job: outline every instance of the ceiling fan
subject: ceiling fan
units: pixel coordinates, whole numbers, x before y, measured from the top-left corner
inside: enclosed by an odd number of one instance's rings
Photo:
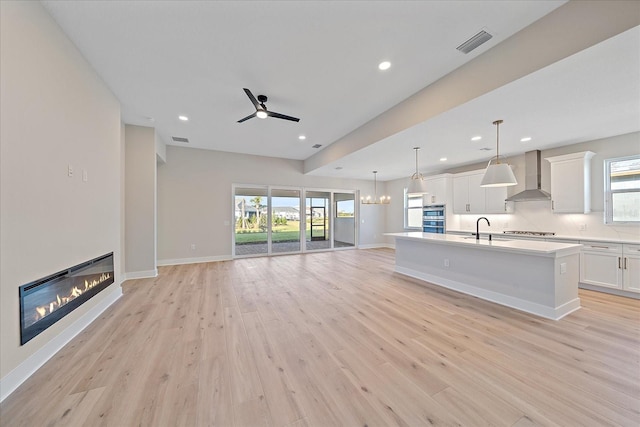
[[[276,112],[268,111],[265,105],[268,99],[266,95],[258,95],[257,99],[248,88],[244,88],[244,90],[256,109],[256,112],[237,121],[241,123],[251,118],[256,117],[263,119],[268,117],[272,117],[287,120],[298,122],[301,119],[281,114]]]

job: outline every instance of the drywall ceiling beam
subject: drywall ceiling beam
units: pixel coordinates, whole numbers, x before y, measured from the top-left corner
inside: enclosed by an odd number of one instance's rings
[[[323,150],[305,160],[303,172],[308,173],[350,154],[489,92],[621,33],[640,24],[640,0],[611,0],[597,1],[572,0],[450,73],[331,144]]]

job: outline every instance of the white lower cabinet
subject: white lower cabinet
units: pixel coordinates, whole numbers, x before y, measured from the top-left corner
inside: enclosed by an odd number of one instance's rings
[[[640,292],[640,245],[635,245],[597,242],[581,242],[583,246],[580,261],[580,282],[591,285],[617,289],[632,292]]]
[[[640,245],[623,244],[623,289],[629,291],[636,292],[640,292]]]

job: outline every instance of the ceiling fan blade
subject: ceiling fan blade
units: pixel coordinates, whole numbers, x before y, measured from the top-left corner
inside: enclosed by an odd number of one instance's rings
[[[241,123],[256,116],[256,113],[254,113],[250,115],[239,120],[237,123]]]
[[[256,109],[256,110],[260,109],[260,104],[250,90],[246,88],[243,88],[243,89],[249,98]]]
[[[299,120],[301,119],[290,116],[284,115],[276,112],[268,111],[267,110],[267,115],[271,117],[287,120],[297,122],[301,121]]]

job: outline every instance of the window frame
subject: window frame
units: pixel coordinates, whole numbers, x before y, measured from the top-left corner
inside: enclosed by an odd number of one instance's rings
[[[640,216],[638,219],[629,221],[613,221],[613,194],[618,193],[631,193],[640,192],[640,189],[631,189],[611,190],[611,164],[615,162],[630,160],[640,160],[640,155],[631,155],[622,157],[606,159],[604,161],[604,223],[608,225],[612,225],[631,224],[635,225],[640,223]]]
[[[408,188],[404,188],[404,204],[403,208],[404,214],[404,231],[423,231],[422,222],[422,211],[424,208],[424,200],[422,195],[418,196],[410,196],[407,192]],[[419,209],[421,213],[420,215],[421,221],[421,225],[418,227],[410,227],[408,224],[409,211],[414,209]],[[419,207],[409,207],[409,197],[414,198],[419,198],[422,200]]]

